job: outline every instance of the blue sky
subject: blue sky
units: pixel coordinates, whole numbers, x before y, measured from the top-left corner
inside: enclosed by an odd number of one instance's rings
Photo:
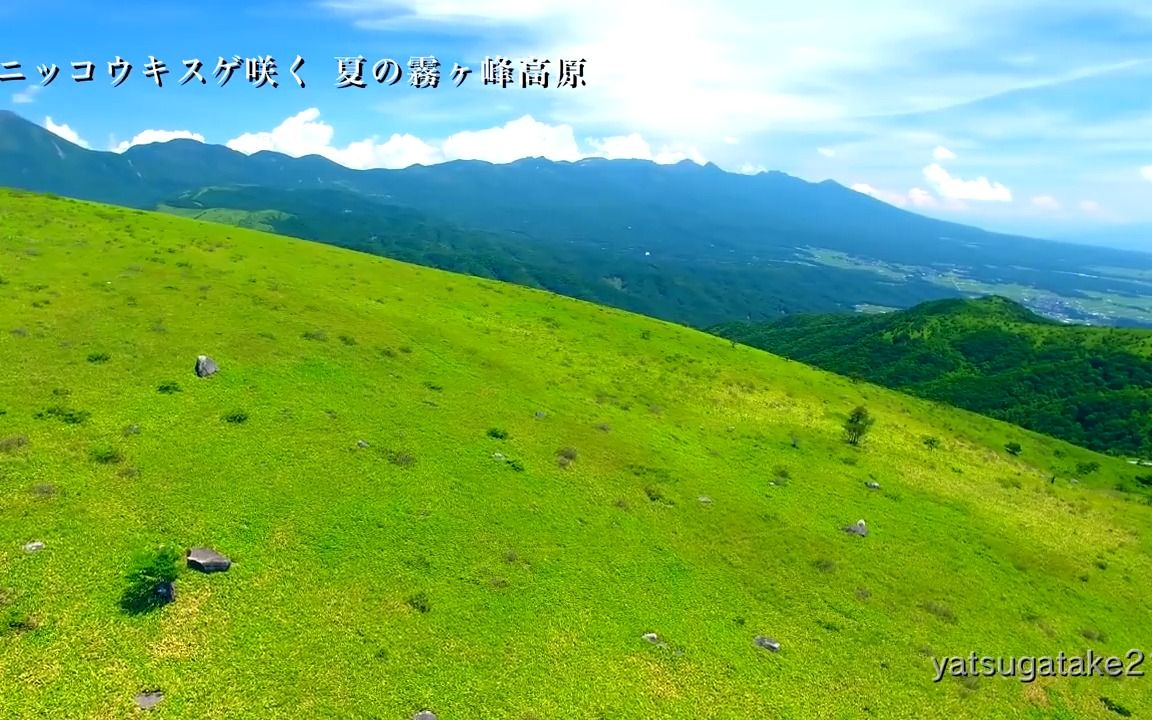
[[[20,61],[29,80],[0,83],[0,104],[93,149],[121,149],[130,143],[188,136],[250,152],[268,148],[294,155],[318,153],[353,167],[396,167],[465,157],[504,162],[529,155],[571,160],[589,156],[709,161],[735,173],[777,169],[814,181],[830,178],[916,212],[1001,229],[1057,236],[1108,224],[1152,222],[1152,5],[1142,1],[962,0],[936,4],[896,0],[813,0],[784,4],[737,0],[701,2],[507,0],[498,4],[459,0],[309,0],[226,4],[141,4],[134,12],[96,3],[8,1],[0,11],[5,36],[0,61]],[[584,88],[503,88],[481,85],[481,66],[486,56],[550,59],[553,85],[560,59],[586,59]],[[370,74],[374,61],[435,55],[444,67],[440,88],[377,85]],[[211,75],[220,56],[276,57],[280,87],[254,88],[239,71],[224,88]],[[367,88],[336,88],[338,56],[365,56]],[[178,85],[186,59],[200,58],[207,84]],[[134,64],[127,81],[113,88],[106,67],[118,55]],[[150,54],[168,63],[163,88],[143,75]],[[96,62],[94,81],[74,83],[72,61]],[[41,88],[37,64],[60,65],[57,80]],[[447,77],[456,62],[474,71],[459,88]],[[305,58],[300,89],[287,71],[297,54]]]

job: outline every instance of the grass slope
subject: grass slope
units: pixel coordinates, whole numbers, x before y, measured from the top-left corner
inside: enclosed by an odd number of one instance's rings
[[[151,713],[159,718],[331,717],[404,718],[427,706],[444,718],[1116,718],[1100,698],[1139,715],[1151,710],[1147,679],[947,679],[934,685],[931,655],[1123,652],[1152,646],[1146,578],[1152,569],[1152,506],[1116,484],[1132,484],[1126,464],[983,418],[845,380],[692,330],[535,291],[240,229],[15,192],[0,194],[0,598],[0,707],[11,717],[121,718],[135,716],[134,694],[158,687],[166,696]],[[236,561],[227,574],[180,573],[176,602],[149,614],[125,615],[117,605],[133,554],[164,542],[213,546]],[[863,401],[878,420],[861,449],[843,444],[839,428],[846,412]],[[1049,476],[1067,463],[1092,459],[1102,468],[1079,484]],[[205,351],[221,363],[220,375],[198,380],[191,365]],[[861,517],[873,530],[866,539],[839,530]],[[779,654],[753,646],[759,633],[781,641]],[[1008,438],[1023,444],[1019,458],[998,450]],[[668,648],[641,640],[646,632],[660,633]],[[47,544],[38,554],[22,550],[33,539]]]
[[[926,303],[906,311],[877,315],[798,316],[767,323],[729,323],[711,329],[719,335],[842,374],[849,375],[998,418],[1102,452],[1152,457],[1152,331],[1067,325],[1045,319],[1008,299],[993,296],[974,300],[945,300]]]

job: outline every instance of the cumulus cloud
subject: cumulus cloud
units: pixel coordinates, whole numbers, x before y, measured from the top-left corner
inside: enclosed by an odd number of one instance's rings
[[[60,137],[74,144],[84,148],[90,148],[89,143],[80,137],[78,133],[66,124],[58,124],[54,122],[51,117],[46,117],[43,126],[46,129]]]
[[[762,165],[750,163],[743,163],[736,171],[741,174],[754,175],[768,171],[766,167]]]
[[[187,130],[174,130],[148,129],[139,133],[129,140],[121,142],[111,149],[115,152],[122,153],[131,147],[138,145],[166,142],[177,139],[191,139],[202,143],[206,141],[203,135]]]
[[[1144,179],[1152,181],[1152,165],[1147,165],[1140,168],[1140,174]]]
[[[1036,196],[1031,199],[1031,205],[1039,209],[1048,210],[1059,210],[1061,206],[1059,202],[1053,197],[1049,195],[1039,195],[1041,196]]]
[[[402,168],[417,164],[433,164],[450,160],[479,160],[497,163],[505,163],[528,157],[540,157],[557,161],[575,161],[586,157],[627,158],[645,159],[660,163],[675,163],[686,159],[702,164],[706,161],[696,148],[673,146],[652,147],[640,134],[585,139],[586,149],[581,147],[570,124],[546,124],[526,115],[498,127],[457,132],[439,141],[431,141],[407,134],[394,134],[386,140],[374,137],[339,146],[333,144],[335,129],[321,118],[318,108],[310,108],[287,119],[271,130],[243,134],[225,143],[230,149],[249,154],[265,150],[280,152],[292,156],[319,155],[351,168]]]
[[[851,186],[852,189],[894,206],[907,209],[918,210],[934,209],[939,210],[963,210],[967,207],[959,200],[950,198],[938,197],[924,188],[914,187],[905,192],[880,189],[866,183],[858,183]]]
[[[410,134],[394,134],[383,143],[376,137],[356,141],[342,147],[332,145],[335,132],[333,127],[320,119],[320,111],[316,108],[309,108],[285,120],[270,131],[245,133],[228,141],[226,147],[248,154],[264,151],[273,151],[296,157],[319,155],[351,168],[362,169],[383,167],[402,168],[417,164],[429,164],[442,161],[443,157],[437,149]]]
[[[942,146],[937,146],[933,151],[933,158],[938,161],[944,161],[956,159],[956,154],[946,147]]]
[[[820,147],[816,149],[819,155],[828,158],[836,157],[836,153],[835,149],[827,147]]]
[[[32,104],[35,100],[35,96],[41,91],[42,87],[41,85],[30,85],[25,90],[12,94],[12,102],[15,104]]]
[[[965,201],[1004,202],[1012,202],[1012,195],[1010,189],[1001,183],[991,181],[983,176],[968,181],[952,175],[938,163],[933,163],[923,169],[923,177],[942,198]]]

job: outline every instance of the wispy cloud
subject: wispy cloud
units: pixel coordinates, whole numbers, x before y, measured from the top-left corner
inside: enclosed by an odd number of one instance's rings
[[[42,85],[29,85],[28,87],[12,95],[12,103],[19,105],[31,104],[35,102],[37,94],[42,90]]]

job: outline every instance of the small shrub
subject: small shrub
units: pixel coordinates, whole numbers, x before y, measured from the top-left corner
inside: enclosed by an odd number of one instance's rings
[[[1077,464],[1076,469],[1076,474],[1082,476],[1090,475],[1100,469],[1099,463],[1095,461],[1088,462],[1082,462]]]
[[[954,612],[944,604],[933,601],[930,601],[920,606],[926,611],[943,621],[952,624],[956,624],[956,618]]]
[[[13,453],[27,445],[28,439],[24,436],[11,436],[0,439],[0,453]]]
[[[41,420],[51,418],[56,418],[68,424],[80,424],[86,421],[90,417],[90,413],[83,411],[67,408],[66,406],[56,405],[39,412],[35,413],[34,417]]]
[[[940,442],[938,438],[934,436],[925,436],[922,441],[925,447],[929,449],[936,449],[940,447]]]
[[[606,423],[602,423],[597,425],[597,429],[601,431],[606,433],[611,431],[611,426]]]
[[[1009,442],[1004,446],[1006,451],[1011,455],[1016,456],[1020,455],[1022,451],[1022,448],[1020,444],[1016,442]]]
[[[845,435],[845,439],[847,443],[854,446],[858,446],[869,431],[874,423],[874,419],[868,410],[863,406],[858,406],[850,413],[843,426]]]
[[[557,456],[566,459],[570,462],[575,461],[578,455],[577,451],[573,448],[569,447],[565,447],[557,451]]]
[[[179,384],[174,381],[167,381],[162,383],[157,387],[157,391],[162,394],[173,394],[183,391]]]
[[[659,487],[653,485],[645,486],[644,492],[651,502],[662,502],[666,499],[662,491]]]
[[[87,356],[87,361],[94,364],[104,363],[110,361],[110,354],[103,352],[95,352],[97,353],[92,353]]]
[[[487,431],[487,436],[494,439],[503,440],[507,439],[509,437],[508,433],[504,429],[498,428],[489,428]]]
[[[821,572],[828,573],[833,573],[836,569],[836,562],[826,559],[818,559],[812,563],[813,567]]]
[[[53,396],[60,397],[67,397],[71,395],[71,391],[66,388],[55,388],[52,392]]]
[[[855,591],[856,598],[862,601],[865,601],[871,598],[872,594],[868,588],[864,587],[858,587]]]
[[[1102,632],[1094,629],[1087,628],[1081,630],[1080,634],[1086,639],[1093,642],[1106,643],[1107,641],[1106,635]]]
[[[399,351],[404,354],[410,354],[412,353],[412,349],[410,346],[404,345],[399,348]]]
[[[1132,712],[1125,707],[1105,696],[1101,696],[1100,699],[1101,703],[1110,711],[1122,717],[1132,717]]]
[[[514,549],[508,549],[504,554],[504,559],[506,563],[513,564],[519,562],[519,557],[517,553]]]
[[[423,386],[427,389],[436,392],[441,392],[443,389],[443,387],[430,381],[424,381]]]
[[[123,454],[118,450],[109,446],[101,446],[90,450],[89,455],[90,459],[101,464],[119,464],[123,459]]]
[[[222,419],[226,422],[233,424],[242,424],[246,422],[249,417],[247,413],[241,410],[235,410],[222,416]]]
[[[428,596],[423,592],[419,592],[407,598],[406,603],[411,607],[421,613],[426,613],[430,611],[430,602]]]
[[[161,584],[174,582],[178,575],[179,554],[174,547],[164,546],[155,550],[141,553],[134,558],[125,576],[128,584],[121,598],[121,608],[130,613],[146,612],[164,604],[162,597],[157,593],[157,589]]]
[[[507,463],[514,471],[518,472],[522,472],[525,470],[525,466],[518,460],[514,459],[508,459]]]
[[[302,333],[302,338],[308,340],[322,342],[327,341],[328,337],[326,332],[322,330],[310,330]]]
[[[411,467],[415,465],[417,460],[414,456],[406,452],[390,451],[386,454],[389,462],[400,467]]]
[[[354,346],[358,344],[355,338],[347,335],[340,335],[339,339],[344,345],[349,346]]]

